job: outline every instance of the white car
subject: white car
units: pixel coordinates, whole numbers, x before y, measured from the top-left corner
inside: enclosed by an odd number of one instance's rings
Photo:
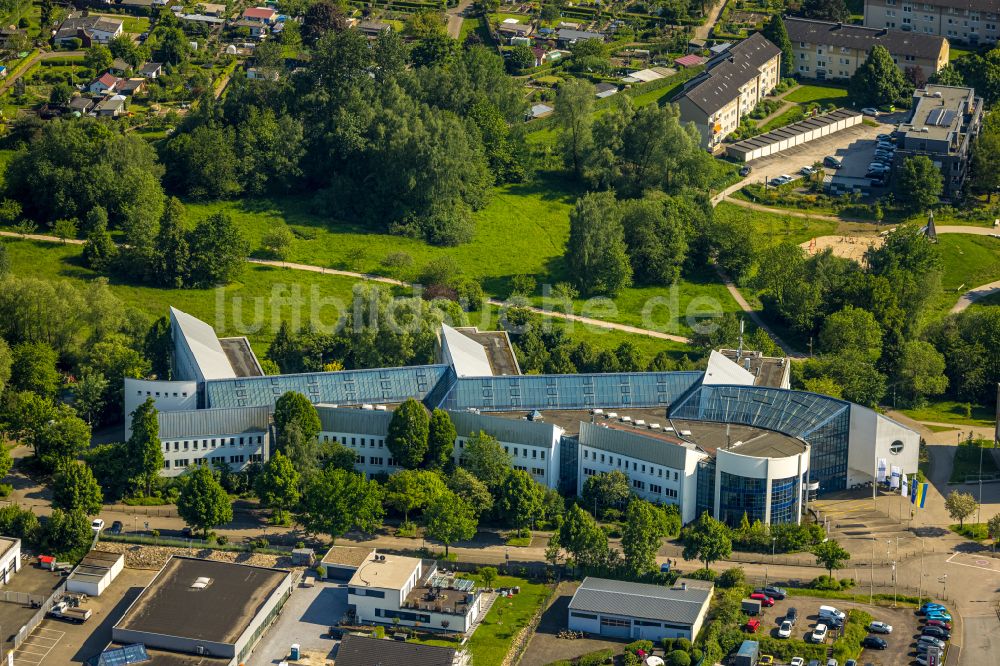
[[[789,661],[789,666],[805,666],[805,662],[804,658],[800,657],[794,657]]]
[[[874,108],[870,107],[866,107],[861,109],[861,114],[868,116],[878,116],[878,110]]]
[[[792,625],[788,620],[783,621],[778,630],[778,637],[786,639],[790,638],[792,633]]]
[[[820,643],[824,642],[827,636],[828,630],[827,625],[820,623],[815,626],[812,632],[811,637],[812,641],[816,643]]]
[[[105,525],[105,520],[97,518],[92,521],[91,527],[93,531],[98,533],[102,531]]]
[[[805,176],[810,176],[816,172],[816,169],[811,166],[804,166],[800,171],[801,174]]]
[[[884,622],[877,621],[873,621],[868,627],[869,631],[873,633],[884,634],[891,634],[893,629],[891,625]]]

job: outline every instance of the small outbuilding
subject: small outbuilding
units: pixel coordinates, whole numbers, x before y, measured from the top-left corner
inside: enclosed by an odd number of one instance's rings
[[[4,537],[0,537],[0,580],[4,584],[9,584],[15,573],[21,569],[21,542],[19,538]]]
[[[374,556],[375,550],[370,548],[346,546],[332,546],[323,557],[321,564],[325,570],[325,578],[343,581],[348,581],[352,578],[359,567]]]
[[[67,592],[82,593],[96,597],[101,595],[114,580],[124,568],[124,554],[96,550],[88,553],[70,575],[67,580]]]
[[[664,638],[683,638],[693,640],[704,622],[712,596],[713,585],[708,582],[683,579],[671,587],[589,577],[584,580],[570,601],[568,624],[569,629],[604,636],[631,640],[644,639],[658,642]]]

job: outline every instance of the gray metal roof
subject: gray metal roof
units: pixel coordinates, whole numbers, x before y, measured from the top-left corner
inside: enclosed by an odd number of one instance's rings
[[[264,432],[268,428],[271,410],[267,406],[246,408],[195,410],[177,411],[163,411],[158,414],[159,434],[160,439],[170,439],[208,435],[227,435],[248,432]]]
[[[388,426],[393,414],[388,411],[351,408],[343,408],[321,405],[316,406],[320,418],[322,430],[326,432],[355,433],[362,435],[385,436],[388,431]]]
[[[848,109],[837,109],[828,113],[812,117],[755,137],[735,143],[727,148],[728,154],[743,153],[788,139],[797,135],[818,129],[826,125],[830,125],[853,116],[861,116],[859,112]]]
[[[869,51],[876,45],[882,45],[893,55],[913,56],[919,58],[933,60],[937,58],[945,42],[943,37],[911,31],[907,32],[793,17],[785,17],[784,22],[791,41],[816,45],[828,45],[832,47],[847,48]]]
[[[746,39],[727,50],[707,63],[705,72],[692,80],[674,100],[686,97],[696,106],[709,115],[724,107],[738,97],[740,88],[759,75],[761,67],[773,58],[781,54],[781,50],[765,38],[759,33],[755,33]]]
[[[588,577],[577,590],[569,604],[570,610],[664,621],[674,624],[691,625],[696,623],[712,593],[711,583],[707,588],[685,580],[686,588],[662,586]]]
[[[405,664],[409,666],[451,666],[455,663],[456,651],[450,648],[395,641],[390,639],[379,639],[349,634],[343,637],[337,656],[337,666],[371,666],[375,664]]]
[[[581,421],[579,439],[580,444],[617,454],[680,470],[684,469],[688,451],[697,451],[693,444],[675,443],[667,440],[663,435],[652,437],[652,431],[633,431],[607,427]]]
[[[553,430],[557,427],[552,424],[543,422],[513,419],[459,411],[448,411],[459,436],[467,436],[482,430],[500,441],[550,448],[554,439]]]

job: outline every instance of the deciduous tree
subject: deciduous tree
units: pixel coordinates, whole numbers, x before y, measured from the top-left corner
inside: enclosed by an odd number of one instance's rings
[[[978,504],[974,496],[970,493],[954,490],[945,498],[945,506],[951,518],[959,520],[960,526],[964,526],[964,519],[970,516],[976,511]]]
[[[832,578],[834,569],[842,569],[852,556],[838,542],[832,539],[828,539],[814,546],[812,552],[816,558],[817,564],[827,568],[829,577]]]
[[[937,202],[943,190],[943,178],[940,171],[926,155],[918,155],[905,158],[897,176],[897,189],[901,196],[899,198],[910,211],[917,212],[927,210]]]
[[[424,466],[433,469],[442,469],[448,467],[452,459],[457,432],[452,420],[446,411],[441,409],[434,409],[430,416],[428,442],[428,449],[424,461]]]
[[[398,464],[408,469],[415,469],[423,463],[428,451],[429,423],[428,413],[422,404],[417,400],[410,398],[403,402],[392,414],[386,439],[386,445]]]
[[[519,529],[528,527],[541,515],[544,492],[543,488],[524,470],[514,470],[509,473],[501,486],[498,501],[498,506],[500,513],[508,524]]]
[[[866,61],[858,67],[848,83],[851,96],[861,104],[877,106],[891,104],[905,99],[912,89],[912,85],[906,79],[903,73],[893,61],[891,54],[884,46],[876,45],[869,52]]]
[[[432,500],[425,510],[424,515],[427,536],[442,542],[445,546],[445,557],[448,557],[450,545],[455,542],[471,539],[475,536],[478,523],[476,512],[465,500],[449,491],[445,491]]]
[[[576,285],[584,292],[592,294],[603,294],[614,296],[632,283],[632,271],[629,261],[622,222],[622,211],[612,192],[588,193],[578,200],[570,216],[570,235],[564,256]]]
[[[78,510],[68,512],[61,509],[55,508],[41,529],[40,546],[43,551],[55,554],[61,558],[65,558],[75,561],[79,560],[89,550],[93,537],[89,519],[84,513]]]
[[[572,78],[562,83],[557,92],[554,114],[555,121],[560,130],[559,145],[563,147],[566,162],[578,177],[582,176],[585,160],[593,141],[592,129],[595,92],[594,86],[584,79]]]
[[[79,511],[89,516],[95,515],[100,512],[103,502],[103,494],[92,472],[88,466],[75,460],[67,460],[58,467],[53,482],[53,507],[59,508],[68,512]]]
[[[610,472],[604,472],[588,477],[584,483],[582,494],[585,505],[595,511],[595,517],[601,517],[607,508],[619,508],[624,507],[631,494],[630,486],[628,477],[621,470],[614,470]]]
[[[295,424],[304,438],[311,440],[316,438],[321,429],[321,421],[314,405],[303,394],[293,391],[288,391],[278,398],[276,402],[273,417],[276,431],[279,437],[290,425]]]
[[[625,517],[625,527],[622,537],[622,548],[625,568],[631,576],[640,577],[656,569],[656,555],[661,545],[663,537],[667,537],[669,532],[666,515],[663,510],[644,500],[634,499],[628,505]]]
[[[475,477],[484,483],[491,493],[496,493],[512,468],[512,457],[495,438],[484,432],[480,432],[470,437],[465,443],[460,463]]]
[[[214,471],[203,465],[198,465],[193,471],[185,475],[177,504],[178,515],[191,527],[201,529],[207,538],[209,530],[217,526],[231,522],[233,518],[232,502],[220,483]]]
[[[578,505],[573,504],[568,511],[561,527],[559,540],[563,547],[573,558],[578,566],[591,567],[596,566],[606,558],[608,550],[608,543],[607,536],[592,517]]]
[[[276,511],[277,523],[283,524],[285,511],[295,506],[300,498],[299,486],[300,476],[289,458],[277,450],[264,466],[256,481],[256,494],[264,505]]]
[[[704,563],[706,569],[714,562],[728,557],[732,550],[732,544],[726,525],[712,518],[706,510],[694,523],[682,531],[681,538],[683,545],[682,557],[686,560],[697,559]]]
[[[296,515],[298,521],[310,532],[327,534],[336,539],[352,529],[370,533],[381,526],[384,514],[382,489],[377,482],[365,479],[363,475],[355,472],[329,468],[306,479],[301,500]]]
[[[164,457],[159,437],[158,412],[151,397],[144,402],[131,413],[131,433],[125,445],[126,470],[130,478],[143,487],[146,497],[151,493],[152,483],[163,467]]]

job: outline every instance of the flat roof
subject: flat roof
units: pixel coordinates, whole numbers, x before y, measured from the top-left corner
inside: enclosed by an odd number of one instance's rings
[[[402,588],[410,578],[421,563],[420,559],[416,558],[380,553],[379,557],[384,559],[377,560],[370,558],[360,564],[350,581],[349,585],[356,587],[374,587],[397,590]]]
[[[228,658],[204,656],[166,651],[145,646],[145,652],[150,657],[149,661],[139,663],[154,666],[228,666],[232,660]],[[112,642],[102,652],[123,648],[130,644]]]
[[[196,640],[233,644],[247,628],[261,607],[291,573],[285,570],[177,556],[172,556],[113,628],[137,632],[167,635]],[[191,586],[200,578],[211,579],[207,586],[199,589]]]
[[[649,408],[629,408],[607,408],[602,410],[603,414],[593,414],[590,409],[569,409],[539,410],[541,417],[535,421],[551,424],[563,429],[567,435],[579,435],[582,423],[594,422],[609,426],[613,420],[606,417],[608,413],[618,413],[618,419],[627,416],[632,419],[632,424],[639,420],[645,421],[647,425],[653,423],[667,425],[667,412],[666,407]],[[528,410],[505,412],[490,412],[483,410],[483,414],[510,419],[525,419],[533,410]],[[648,434],[646,430],[641,430],[632,425],[623,425],[626,429],[636,430],[641,434]]]
[[[750,371],[755,377],[755,385],[776,388],[783,388],[783,380],[789,365],[788,359],[783,357],[766,357],[754,351],[743,350],[741,357],[738,350],[728,349],[720,349],[720,353],[730,360],[742,366],[749,359]]]
[[[965,116],[970,111],[975,99],[975,92],[972,88],[940,85],[926,85],[924,89],[915,91],[913,98],[914,102],[913,109],[907,121],[898,127],[898,131],[905,134],[906,139],[931,139],[940,140],[948,138],[952,133],[959,134],[965,123]]]
[[[10,537],[2,536],[0,539],[0,558],[4,555],[20,541],[19,539]]]
[[[510,340],[506,331],[481,331],[476,327],[456,327],[456,331],[480,344],[484,349],[492,370],[492,375],[520,375],[521,372],[512,348]]]
[[[720,449],[727,449],[727,441],[733,453],[758,457],[781,458],[803,453],[807,448],[805,443],[800,439],[774,431],[745,425],[675,419],[670,422],[678,433],[691,432],[681,436],[713,455]]]
[[[246,337],[234,337],[232,338],[220,338],[219,342],[237,377],[255,377],[265,375]]]
[[[321,561],[323,564],[339,566],[359,566],[375,552],[373,548],[358,547],[350,546],[332,546],[323,557]]]
[[[599,578],[587,577],[576,591],[568,606],[571,611],[581,611],[672,622],[676,624],[693,625],[699,618],[712,594],[712,583],[683,579],[669,587]]]
[[[859,112],[847,109],[837,109],[828,113],[812,117],[755,137],[735,143],[727,148],[727,154],[745,153],[758,148],[773,144],[800,134],[820,128],[854,116],[862,116]]]
[[[103,567],[111,567],[119,561],[124,559],[124,554],[106,551],[92,550],[80,561],[80,566]]]

